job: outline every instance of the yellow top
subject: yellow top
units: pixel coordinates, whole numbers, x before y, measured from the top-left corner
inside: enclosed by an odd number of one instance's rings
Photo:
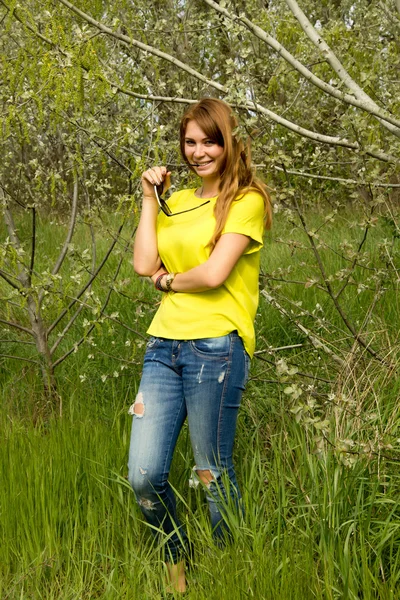
[[[186,340],[211,337],[219,337],[237,330],[243,341],[246,350],[250,357],[254,354],[255,341],[254,323],[259,297],[258,282],[260,258],[260,250],[263,245],[264,223],[263,225],[264,205],[262,196],[257,191],[249,191],[232,204],[223,233],[238,233],[251,237],[251,242],[236,264],[226,281],[218,288],[200,292],[163,293],[161,304],[148,330],[149,335],[171,339],[181,339]],[[158,250],[161,260],[169,272],[185,272],[209,259],[210,250],[207,246],[215,227],[215,219],[213,211],[217,197],[209,199],[209,203],[195,210],[179,215],[168,217],[161,212],[158,216],[157,225]],[[173,193],[167,204],[173,213],[198,206],[207,200],[196,197],[194,188]]]

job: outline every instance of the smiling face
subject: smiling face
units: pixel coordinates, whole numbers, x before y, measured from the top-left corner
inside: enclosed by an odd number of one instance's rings
[[[197,174],[204,179],[214,180],[220,178],[220,158],[224,152],[224,148],[215,141],[209,138],[195,120],[190,120],[187,124],[184,139],[184,152],[187,159]]]

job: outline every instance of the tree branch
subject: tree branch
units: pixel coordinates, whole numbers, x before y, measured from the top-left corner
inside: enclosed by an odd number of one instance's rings
[[[361,335],[355,328],[353,324],[349,319],[344,311],[335,294],[325,270],[325,268],[315,242],[313,235],[308,229],[306,222],[295,197],[293,199],[295,207],[303,228],[308,238],[324,282],[333,303],[343,322],[352,334],[355,340],[362,346],[376,359],[385,365],[385,360],[379,356],[379,355]]]
[[[261,28],[252,22],[243,15],[237,15],[233,14],[213,0],[202,0],[208,5],[231,20],[245,26],[257,37],[263,41],[276,52],[299,73],[314,85],[326,93],[346,103],[359,108],[376,117],[380,117],[381,124],[387,127],[382,120],[392,124],[397,128],[400,128],[400,121],[376,105],[372,106],[365,101],[348,94],[342,92],[331,85],[325,82],[315,75],[304,65],[299,61],[281,44],[274,38],[268,34]]]
[[[121,42],[125,45],[133,45],[145,51],[160,57],[175,65],[210,86],[225,94],[228,94],[228,89],[215,81],[208,79],[200,73],[172,56],[153,47],[116,32],[97,21],[82,11],[66,0],[57,0],[77,14],[83,19],[103,32],[113,37]],[[245,108],[252,111],[256,110],[263,114],[272,120],[297,134],[317,142],[346,147],[353,150],[362,150],[358,142],[351,142],[347,139],[336,136],[329,136],[317,133],[306,129],[278,115],[261,105],[254,102],[249,102],[237,108]],[[396,158],[383,152],[378,151],[366,148],[365,153],[384,162],[397,162]],[[65,54],[59,47],[50,40],[40,36],[45,41]],[[166,101],[176,101],[183,102],[184,99],[174,100],[170,97]],[[127,93],[123,87],[117,88],[123,93]],[[145,95],[145,99],[150,99],[150,96]],[[17,19],[22,23],[21,17]],[[30,28],[35,33],[34,28]],[[4,1],[0,0],[5,5]]]
[[[120,226],[115,237],[102,261],[96,270],[85,285],[79,292],[77,296],[71,301],[67,308],[63,310],[49,328],[47,333],[50,334],[51,332],[58,324],[69,311],[79,300],[79,299],[89,287],[97,276],[103,267],[106,263],[114,248],[118,240],[123,228],[125,224],[125,220]]]
[[[19,330],[27,333],[33,336],[33,331],[17,323],[16,323],[6,320],[0,318],[0,323],[2,323],[10,327],[13,327]]]
[[[31,248],[31,253],[29,269],[29,284],[31,285],[32,276],[34,268],[35,259],[36,239],[36,209],[34,205],[31,210],[32,210],[32,225]]]
[[[0,358],[12,359],[24,361],[40,365],[40,362],[33,359],[31,359],[23,357],[16,356],[14,355],[0,354]]]
[[[17,234],[12,214],[8,206],[8,203],[6,202],[4,213],[4,219],[6,224],[10,239],[11,243],[15,249],[18,256],[19,257],[21,249],[20,241]],[[30,287],[29,274],[27,270],[22,261],[18,257],[19,273],[17,278],[23,287],[28,288]],[[3,189],[1,187],[1,193],[4,197]]]
[[[1,269],[0,270],[0,277],[2,277],[9,285],[15,289],[19,290],[21,289],[19,285],[13,282],[7,274]]]
[[[382,110],[364,91],[352,78],[338,59],[334,53],[318,32],[314,28],[295,0],[286,0],[286,2],[305,33],[315,46],[319,49],[333,69],[344,83],[355,95],[360,101],[364,102],[366,106],[379,112]],[[392,132],[395,136],[400,137],[400,130],[398,125],[396,126],[389,124],[378,117],[381,124]]]
[[[298,320],[292,318],[288,311],[277,302],[275,298],[265,290],[261,290],[261,293],[269,303],[273,306],[287,318],[296,325],[296,327],[302,331],[310,341],[314,347],[318,350],[322,349],[325,353],[329,355],[336,363],[342,367],[346,366],[346,362],[337,355],[323,342],[314,334],[300,323]]]
[[[273,168],[278,171],[298,176],[315,179],[333,181],[346,184],[359,186],[366,185],[366,182],[358,181],[357,180],[338,177],[326,176],[318,175],[310,173],[298,171],[288,170],[285,171],[283,168],[273,164]],[[400,184],[381,183],[377,182],[374,182],[370,184],[372,187],[391,188],[400,188]],[[266,167],[266,165],[255,165],[258,167]]]
[[[79,177],[75,176],[74,181],[74,185],[72,206],[70,222],[68,229],[66,238],[63,247],[57,260],[52,270],[52,275],[56,275],[58,273],[67,254],[69,245],[73,236],[74,231],[76,222],[77,211],[78,201],[78,178]]]
[[[63,5],[89,23],[101,31],[127,45],[136,47],[141,50],[157,56],[173,64],[189,74],[224,93],[225,89],[224,86],[208,79],[203,75],[178,59],[149,45],[117,32],[106,26],[78,8],[67,0],[57,0]]]

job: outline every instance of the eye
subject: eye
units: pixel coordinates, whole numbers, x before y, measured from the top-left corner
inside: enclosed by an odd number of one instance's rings
[[[194,143],[194,141],[192,140],[185,140],[185,144],[188,145],[193,145]]]
[[[205,144],[209,146],[211,145],[215,145],[217,143],[212,140],[206,140]]]

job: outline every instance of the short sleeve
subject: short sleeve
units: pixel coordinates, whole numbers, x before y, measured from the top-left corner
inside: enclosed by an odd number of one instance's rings
[[[251,242],[247,248],[244,254],[250,254],[261,249],[263,245],[264,223],[264,201],[262,196],[257,192],[251,191],[233,202],[224,228],[221,234],[228,233],[237,233],[245,235],[251,238]]]

